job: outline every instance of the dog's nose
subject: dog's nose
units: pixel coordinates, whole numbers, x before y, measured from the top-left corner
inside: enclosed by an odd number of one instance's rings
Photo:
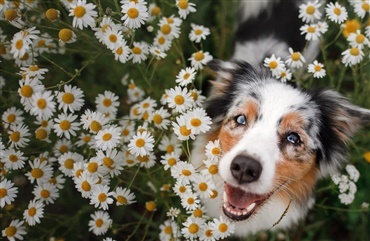
[[[258,180],[262,171],[262,166],[259,161],[256,160],[248,156],[240,155],[238,155],[232,160],[230,168],[231,170],[232,176],[237,180],[239,184],[248,183],[254,182],[254,181]]]

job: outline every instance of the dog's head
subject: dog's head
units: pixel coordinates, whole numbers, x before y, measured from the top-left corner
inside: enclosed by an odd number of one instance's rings
[[[216,132],[222,146],[223,154],[219,164],[219,172],[225,183],[225,191],[223,201],[223,213],[231,219],[236,221],[248,219],[252,214],[258,215],[258,211],[274,196],[281,199],[288,204],[292,201],[300,205],[307,205],[307,201],[318,178],[335,172],[346,160],[346,143],[354,132],[366,122],[370,122],[370,111],[350,104],[344,97],[331,90],[323,90],[312,92],[300,89],[273,79],[267,74],[257,70],[245,62],[223,62],[219,60],[214,60],[208,65],[219,75],[219,80],[214,82],[212,90],[206,106],[208,114],[214,119],[213,132]]]

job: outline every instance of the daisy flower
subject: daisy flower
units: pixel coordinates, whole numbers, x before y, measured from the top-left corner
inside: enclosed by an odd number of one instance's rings
[[[190,138],[194,140],[195,138],[195,136],[193,132],[192,134],[192,130],[187,127],[187,119],[182,115],[180,116],[176,117],[176,122],[172,122],[173,130],[176,135],[177,135],[178,139],[182,141],[187,140]]]
[[[311,73],[313,73],[313,76],[316,78],[323,78],[326,74],[326,70],[324,69],[324,65],[320,63],[316,60],[311,64],[309,64],[308,68],[308,72]]]
[[[351,47],[356,47],[362,49],[363,49],[364,46],[369,46],[369,42],[368,38],[363,35],[360,30],[357,30],[356,33],[350,33],[348,37],[347,36],[347,41],[348,41]]]
[[[190,92],[192,99],[193,97],[193,105],[194,109],[196,107],[202,107],[204,102],[206,98],[203,94],[202,96],[202,91],[200,90],[195,89],[191,89],[190,91],[189,89],[189,94]]]
[[[180,209],[172,207],[171,206],[166,214],[167,217],[171,218],[171,220],[173,220],[178,217],[178,216],[180,213]]]
[[[170,135],[164,135],[161,139],[159,143],[158,148],[161,151],[163,151],[169,154],[173,152],[176,154],[181,155],[182,151],[182,147],[181,144],[176,136],[177,135],[172,134]]]
[[[92,29],[96,32],[94,34],[99,41],[99,42],[103,43],[103,41],[104,35],[107,29],[112,28],[119,29],[119,25],[115,24],[111,18],[107,16],[104,16],[99,24],[100,27],[94,28]]]
[[[122,120],[119,122],[121,129],[122,127],[121,138],[122,143],[126,143],[130,141],[135,133],[135,125],[134,121],[128,120]]]
[[[292,79],[292,74],[290,70],[289,69],[285,69],[283,70],[278,74],[280,75],[276,77],[281,80],[281,82],[285,83],[290,80]]]
[[[188,214],[194,217],[199,218],[203,218],[208,219],[209,217],[205,215],[207,213],[207,209],[203,206],[199,205],[199,207],[193,210],[189,211],[187,211],[187,215]]]
[[[79,123],[73,122],[77,119],[77,115],[61,113],[60,115],[59,113],[58,118],[54,118],[55,123],[53,127],[54,127],[54,131],[57,135],[59,137],[65,137],[70,140],[72,134],[72,136],[76,136],[76,131],[80,130],[79,125]]]
[[[22,58],[29,50],[30,52],[30,43],[27,43],[27,38],[23,33],[22,31],[13,35],[13,37],[11,41],[11,47],[10,52],[13,56],[13,58]]]
[[[49,70],[45,68],[41,68],[37,65],[31,65],[27,67],[21,67],[20,75],[24,77],[25,76],[27,76],[31,78],[35,77],[39,80],[41,80],[45,78],[44,76],[48,71]]]
[[[207,52],[199,51],[194,53],[193,53],[191,57],[189,59],[191,62],[191,66],[195,68],[196,70],[200,70],[203,69],[204,65],[205,65],[214,58]]]
[[[143,100],[139,103],[139,110],[138,108],[139,113],[144,114],[145,112],[149,113],[154,111],[154,110],[157,105],[156,101],[150,97],[147,98]]]
[[[3,208],[4,208],[6,204],[8,205],[12,203],[17,196],[18,190],[18,188],[13,186],[15,184],[5,178],[0,182],[0,207]]]
[[[121,136],[120,137],[121,129],[121,128],[114,125],[112,126],[110,126],[98,132],[96,136],[93,138],[95,139],[97,148],[103,150],[112,149],[116,147],[120,142]]]
[[[91,3],[87,3],[86,0],[78,0],[75,4],[71,3],[69,7],[70,7],[69,12],[70,10],[69,16],[73,16],[73,21],[72,26],[82,30],[85,27],[94,27],[95,25],[95,19],[98,15],[96,11],[94,10],[96,7],[95,5]]]
[[[39,185],[46,182],[52,177],[53,173],[53,169],[51,165],[44,161],[42,163],[39,158],[35,158],[34,160],[29,162],[30,168],[31,166],[31,171],[27,172],[25,175],[27,176],[31,183],[33,183],[36,181],[38,185]]]
[[[91,217],[91,219],[88,224],[89,226],[89,231],[93,232],[94,234],[98,236],[106,233],[111,226],[112,224],[112,220],[107,212],[101,211],[95,211],[90,217]]]
[[[135,134],[128,145],[128,147],[130,151],[131,154],[135,156],[142,156],[146,155],[152,151],[153,151],[154,143],[154,139],[150,133],[146,131],[145,131],[141,133],[139,132],[137,132],[136,136]]]
[[[8,227],[7,227],[3,230],[2,231],[2,236],[7,238],[10,241],[15,241],[16,239],[23,240],[23,235],[26,235],[25,227],[23,225],[24,221],[20,221],[19,219],[14,219],[16,220],[12,220]]]
[[[106,185],[94,185],[90,196],[90,203],[92,206],[93,204],[95,208],[100,208],[104,210],[107,210],[108,208],[108,204],[112,204],[113,203],[113,199],[109,196],[113,196],[113,192],[109,192],[109,187]]]
[[[195,168],[192,164],[182,161],[178,161],[175,165],[171,167],[171,176],[181,183],[186,184],[188,184],[191,183],[189,182],[194,180],[195,174],[196,173]]]
[[[59,170],[65,175],[70,177],[74,176],[73,175],[72,171],[75,164],[75,163],[80,162],[84,162],[84,157],[78,153],[74,152],[67,152],[63,154],[58,158],[59,168]]]
[[[149,47],[147,43],[143,42],[135,42],[133,43],[133,47],[130,51],[130,54],[129,59],[132,59],[133,63],[141,63],[141,62],[146,60],[149,52]]]
[[[40,223],[40,218],[42,218],[44,213],[44,204],[40,201],[35,200],[31,200],[29,203],[28,208],[23,212],[23,216],[26,221],[30,226],[34,226],[36,223]]]
[[[61,91],[57,93],[57,99],[59,104],[58,109],[62,109],[66,114],[67,110],[68,110],[73,113],[76,111],[79,111],[84,104],[84,96],[83,91],[79,88],[75,86],[68,85],[64,85],[64,91]]]
[[[194,68],[190,67],[186,67],[185,69],[182,69],[176,77],[176,83],[177,83],[181,86],[185,86],[191,83],[195,79],[196,71]]]
[[[183,195],[180,196],[181,200],[181,203],[182,207],[188,211],[192,211],[198,208],[200,204],[200,202],[199,198],[196,194],[191,192],[188,192]]]
[[[299,18],[302,18],[302,21],[309,23],[314,21],[320,19],[322,14],[321,13],[319,10],[320,6],[321,8],[321,3],[317,0],[313,2],[308,2],[300,5],[299,8]]]
[[[167,130],[171,120],[167,119],[171,116],[167,110],[162,107],[158,110],[155,110],[153,114],[151,115],[150,120],[151,121],[153,122],[154,126],[162,130]]]
[[[31,78],[27,76],[26,75],[25,79],[21,79],[19,82],[19,86],[18,92],[21,98],[20,102],[24,106],[26,111],[29,111],[32,107],[31,101],[33,96],[35,95],[35,93],[41,92],[45,90],[45,88],[37,78]]]
[[[154,153],[149,153],[149,154],[141,156],[140,155],[136,157],[136,158],[140,164],[140,167],[149,168],[153,167],[155,165],[156,155],[155,157]]]
[[[320,34],[321,35],[325,34],[328,30],[329,29],[329,25],[326,23],[328,22],[322,21],[319,22],[315,25],[317,25],[317,29]]]
[[[91,148],[92,148],[94,144],[93,141],[93,136],[91,134],[87,133],[85,133],[81,132],[78,139],[79,139],[75,144],[79,147],[85,146],[86,145],[90,147]]]
[[[167,93],[168,94],[167,103],[169,107],[175,109],[176,112],[184,113],[186,110],[192,107],[192,104],[193,100],[187,88],[182,88],[178,86],[175,86],[175,88],[171,88]]]
[[[38,92],[34,94],[31,100],[31,103],[32,107],[30,111],[31,114],[39,118],[40,119],[47,119],[51,118],[55,110],[55,106],[56,104],[53,100],[54,97],[51,91],[45,91],[41,92]]]
[[[114,53],[115,59],[115,60],[121,62],[121,63],[125,63],[127,62],[129,58],[130,50],[125,40],[122,40],[122,41],[118,43],[116,47],[112,50],[113,55]]]
[[[108,49],[112,50],[116,49],[123,40],[123,36],[122,31],[121,31],[117,28],[112,27],[114,28],[108,27],[110,28],[106,28],[104,34],[103,33],[102,43],[106,45]]]
[[[206,151],[205,153],[208,159],[210,160],[214,160],[218,161],[220,158],[222,153],[221,144],[220,146],[220,142],[218,139],[214,141],[209,141],[205,147]]]
[[[187,218],[186,222],[183,223],[183,227],[181,230],[181,232],[184,237],[189,240],[193,240],[199,237],[201,229],[201,227],[204,223],[205,221],[204,219],[192,217],[191,216]]]
[[[19,125],[13,126],[11,126],[9,132],[8,130],[9,138],[10,148],[22,148],[27,146],[29,141],[31,141],[26,137],[30,136],[29,130],[27,126],[23,124]]]
[[[154,39],[153,41],[153,45],[157,47],[162,51],[167,51],[171,48],[172,44],[172,41],[165,36],[161,31],[158,31],[158,33]]]
[[[122,5],[121,8],[121,12],[125,15],[120,19],[124,21],[124,25],[129,28],[132,29],[136,29],[141,27],[141,25],[144,25],[149,16],[147,6],[146,8],[145,4],[139,2],[137,3],[134,1],[129,1],[129,2]]]
[[[132,83],[129,86],[128,90],[127,88],[127,93],[129,101],[129,103],[134,103],[139,101],[142,100],[145,94],[145,91],[138,87]]]
[[[99,180],[97,176],[96,175],[92,175],[88,172],[85,170],[86,171],[82,171],[80,175],[74,178],[74,181],[76,189],[80,192],[82,197],[85,198],[90,198],[93,186],[96,185]]]
[[[278,76],[281,71],[285,69],[285,65],[283,61],[282,61],[280,57],[276,57],[274,53],[270,58],[265,58],[264,61],[264,66],[270,69],[272,73],[273,76]]]
[[[158,25],[159,27],[158,34],[171,41],[176,38],[179,38],[181,30],[180,28],[180,24],[178,24],[175,22],[164,17],[164,18],[161,19]]]
[[[104,175],[107,173],[102,169],[104,169],[103,165],[103,161],[100,159],[96,157],[93,157],[89,159],[88,163],[84,163],[85,168],[90,174],[94,175]]]
[[[289,48],[289,51],[290,55],[286,60],[285,62],[289,67],[297,69],[301,68],[305,62],[305,60],[303,56],[300,52],[294,52],[292,48]]]
[[[171,153],[166,153],[165,155],[161,156],[161,160],[160,162],[164,165],[164,169],[167,170],[173,166],[179,161],[180,161],[179,155],[178,155],[173,152]]]
[[[193,13],[196,12],[195,3],[192,3],[187,0],[176,0],[176,5],[178,8],[178,12],[181,18],[185,19],[189,13]]]
[[[352,66],[357,64],[361,62],[364,56],[364,53],[361,48],[356,47],[352,47],[342,52],[343,57],[342,59],[342,63],[346,65],[344,66]]]
[[[191,130],[193,134],[198,134],[207,132],[211,127],[210,128],[211,123],[212,125],[211,118],[207,116],[207,114],[203,108],[198,107],[186,113],[185,114],[186,124],[187,128]]]
[[[109,91],[104,91],[104,94],[98,94],[98,95],[95,100],[96,106],[98,111],[105,114],[106,113],[113,113],[117,112],[117,108],[119,105],[119,97],[114,94],[113,92]]]
[[[338,2],[333,3],[331,2],[327,4],[325,9],[326,13],[326,15],[328,18],[330,20],[336,23],[341,24],[348,18],[348,13],[345,7],[341,6]]]
[[[358,20],[354,19],[347,19],[344,24],[343,23],[341,27],[343,28],[342,34],[346,39],[350,34],[351,33],[356,33],[356,31],[361,29],[361,24]]]
[[[309,24],[311,25],[306,24],[300,28],[301,34],[301,35],[305,34],[305,39],[309,41],[312,40],[317,40],[321,37],[321,33],[318,28],[317,24]]]
[[[113,177],[120,174],[121,170],[123,169],[124,161],[124,157],[123,152],[119,151],[115,149],[109,149],[104,153],[103,151],[99,150],[98,150],[96,154],[98,159],[102,160],[103,164],[107,169],[111,177]]]
[[[162,51],[158,46],[153,45],[149,47],[149,52],[155,57],[157,57],[157,59],[165,58],[168,55]]]
[[[180,240],[181,238],[181,233],[180,233],[178,225],[174,221],[170,220],[165,220],[164,223],[159,226],[160,232],[159,236],[160,240],[169,240],[167,241],[174,240]]]
[[[354,3],[354,10],[357,15],[361,18],[365,18],[365,17],[368,12],[369,15],[370,11],[370,2],[368,0],[364,0],[362,1],[358,1]]]
[[[41,200],[41,201],[46,203],[47,204],[53,204],[55,201],[59,196],[58,190],[55,185],[52,184],[48,182],[47,182],[40,185],[36,185],[32,193],[35,195],[35,200]]]
[[[230,235],[234,233],[235,229],[235,223],[230,222],[229,220],[225,219],[222,216],[218,219],[214,218],[211,227],[213,234],[217,239],[223,239],[230,236]]]
[[[4,165],[5,168],[11,170],[15,170],[23,168],[25,163],[26,157],[25,157],[23,152],[10,148],[11,149],[4,150],[3,155],[0,155],[1,161]]]
[[[76,42],[77,38],[76,34],[70,29],[66,28],[64,28],[60,30],[58,34],[59,40],[60,41],[64,43],[72,43]]]
[[[53,8],[50,8],[46,10],[45,15],[45,16],[49,21],[53,22],[57,20],[60,16],[60,11]]]
[[[120,187],[117,187],[113,193],[113,197],[115,198],[117,202],[116,203],[117,206],[125,205],[129,205],[136,202],[134,193],[132,193],[129,189]]]
[[[6,129],[12,125],[19,125],[23,123],[24,117],[22,117],[23,113],[24,113],[22,110],[18,109],[15,107],[10,107],[5,111],[3,112],[2,117],[3,125],[5,129]]]
[[[206,38],[210,33],[210,29],[205,27],[202,25],[197,25],[192,23],[191,26],[192,29],[189,34],[189,39],[194,42],[198,43],[202,40],[205,40]]]
[[[175,187],[174,185],[173,189],[176,195],[182,197],[184,195],[189,192],[192,192],[190,184],[184,184],[179,181],[180,180],[176,180]]]
[[[148,8],[148,12],[149,16],[148,17],[148,21],[152,21],[156,18],[161,14],[161,8],[157,5],[154,3],[150,3]]]
[[[200,198],[209,198],[213,193],[213,189],[215,188],[215,184],[214,184],[209,176],[198,174],[199,175],[195,175],[195,177],[193,181],[193,185],[194,189],[198,194]]]
[[[56,188],[60,190],[61,189],[64,187],[64,182],[65,184],[66,179],[62,178],[65,176],[62,174],[58,174],[60,175],[50,178],[49,183],[53,184]]]
[[[99,112],[93,112],[88,109],[84,113],[81,117],[80,121],[83,126],[83,129],[88,130],[92,133],[95,134],[97,133],[106,127],[109,121],[109,119],[103,114]]]
[[[207,222],[209,223],[205,223],[201,226],[201,230],[199,236],[199,240],[210,241],[215,241],[216,239],[216,238],[213,234],[212,228],[211,226],[212,222]]]
[[[62,139],[58,139],[54,147],[54,152],[56,156],[61,156],[61,155],[66,153],[72,150],[72,142],[69,140],[64,138]]]
[[[77,162],[73,164],[72,175],[71,175],[73,178],[74,179],[78,177],[80,177],[80,176],[85,170],[85,163],[83,162]]]

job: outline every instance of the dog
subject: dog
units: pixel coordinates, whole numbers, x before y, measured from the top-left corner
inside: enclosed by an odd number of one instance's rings
[[[286,229],[303,219],[314,202],[313,190],[317,180],[335,173],[346,161],[347,142],[358,129],[370,122],[370,110],[353,105],[344,97],[335,91],[326,89],[310,91],[276,80],[262,67],[263,59],[274,53],[280,56],[288,56],[288,48],[303,49],[305,42],[299,31],[298,10],[299,1],[243,1],[241,8],[244,9],[236,34],[233,58],[229,61],[213,60],[208,65],[217,75],[205,105],[206,110],[213,122],[211,130],[196,139],[192,153],[192,164],[201,168],[204,158],[204,145],[219,138],[222,150],[222,156],[219,162],[219,172],[225,191],[218,200],[204,200],[209,216],[217,217],[221,215],[236,222],[235,236],[247,236],[262,230]],[[306,57],[307,62],[316,57],[318,50],[313,42],[310,55]]]

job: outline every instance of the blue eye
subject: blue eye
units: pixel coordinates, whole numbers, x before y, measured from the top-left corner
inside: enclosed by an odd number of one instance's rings
[[[289,133],[286,138],[287,141],[293,144],[297,144],[301,143],[301,141],[300,137],[297,133],[293,132],[291,133]]]
[[[237,124],[242,125],[246,125],[246,117],[243,115],[239,115],[235,117],[235,120]]]

